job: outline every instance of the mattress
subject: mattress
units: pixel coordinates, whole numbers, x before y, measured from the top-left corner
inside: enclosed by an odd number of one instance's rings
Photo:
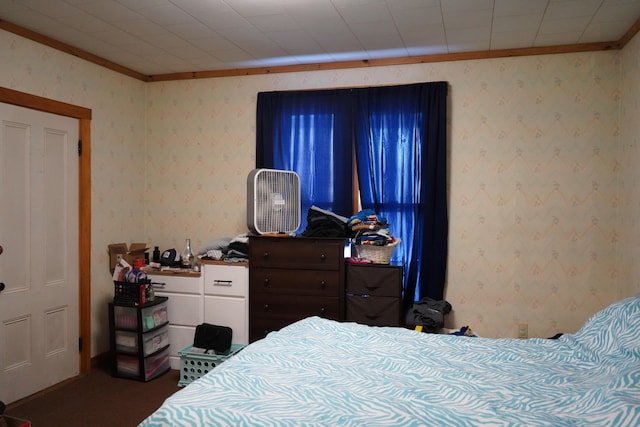
[[[159,409],[139,425],[143,427],[174,426],[514,426],[636,426],[640,425],[640,297],[635,296],[613,304],[590,318],[576,334],[566,334],[558,339],[499,339],[428,334],[402,328],[366,326],[311,317],[292,324],[248,346],[237,355],[167,399]]]

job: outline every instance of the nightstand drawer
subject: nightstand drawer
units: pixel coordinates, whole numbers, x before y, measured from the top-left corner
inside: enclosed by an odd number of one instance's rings
[[[398,326],[401,324],[400,313],[401,308],[400,299],[392,297],[348,295],[346,299],[346,315],[348,320],[364,324],[375,326]]]
[[[401,266],[379,265],[361,265],[347,264],[346,271],[346,294],[352,294],[365,295],[386,296],[400,298],[402,289],[402,278],[403,270]]]

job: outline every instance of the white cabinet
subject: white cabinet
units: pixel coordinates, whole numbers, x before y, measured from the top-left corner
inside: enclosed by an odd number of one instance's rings
[[[180,369],[180,358],[177,352],[187,346],[192,345],[196,326],[202,323],[204,318],[203,293],[203,277],[199,274],[188,274],[182,275],[167,273],[160,273],[156,274],[150,273],[149,277],[152,281],[156,296],[169,296],[167,310],[170,321],[168,334],[170,344],[169,361],[172,369]]]
[[[233,333],[232,342],[238,344],[248,344],[248,268],[246,264],[204,264],[204,318],[206,323],[232,327]]]
[[[172,369],[180,369],[180,358],[177,352],[194,343],[195,326],[205,322],[218,325],[231,327],[233,331],[232,343],[237,344],[248,344],[248,268],[246,263],[226,263],[204,262],[201,274],[187,273],[170,273],[152,272],[148,273],[156,295],[169,297],[167,310],[170,321],[168,334],[170,345],[169,361]]]

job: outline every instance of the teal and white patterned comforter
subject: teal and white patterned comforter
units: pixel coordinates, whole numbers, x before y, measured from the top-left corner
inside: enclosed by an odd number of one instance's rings
[[[142,427],[172,426],[546,426],[640,426],[640,295],[614,304],[591,317],[578,333],[564,336],[556,340],[532,339],[525,340],[478,338],[426,334],[400,328],[372,327],[350,323],[340,323],[316,317],[304,319],[252,344],[208,374],[173,395],[153,414],[142,423]]]

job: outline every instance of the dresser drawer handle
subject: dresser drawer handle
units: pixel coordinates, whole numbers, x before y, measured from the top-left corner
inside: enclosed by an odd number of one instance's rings
[[[325,254],[321,254],[320,258],[323,262],[324,261],[326,260],[326,256]]]
[[[321,314],[325,314],[326,310],[323,306],[320,310],[320,312]]]
[[[265,259],[267,259],[269,257],[269,253],[268,252],[264,252],[263,257]]]
[[[213,286],[224,286],[228,287],[232,286],[233,282],[232,280],[214,280],[213,282]]]
[[[266,304],[264,306],[264,310],[266,313],[269,309],[269,306],[270,305]]]
[[[270,282],[269,279],[270,278],[265,278],[263,282],[264,287],[268,287]]]
[[[326,288],[326,283],[323,279],[323,281],[321,281],[320,286],[322,289]]]

